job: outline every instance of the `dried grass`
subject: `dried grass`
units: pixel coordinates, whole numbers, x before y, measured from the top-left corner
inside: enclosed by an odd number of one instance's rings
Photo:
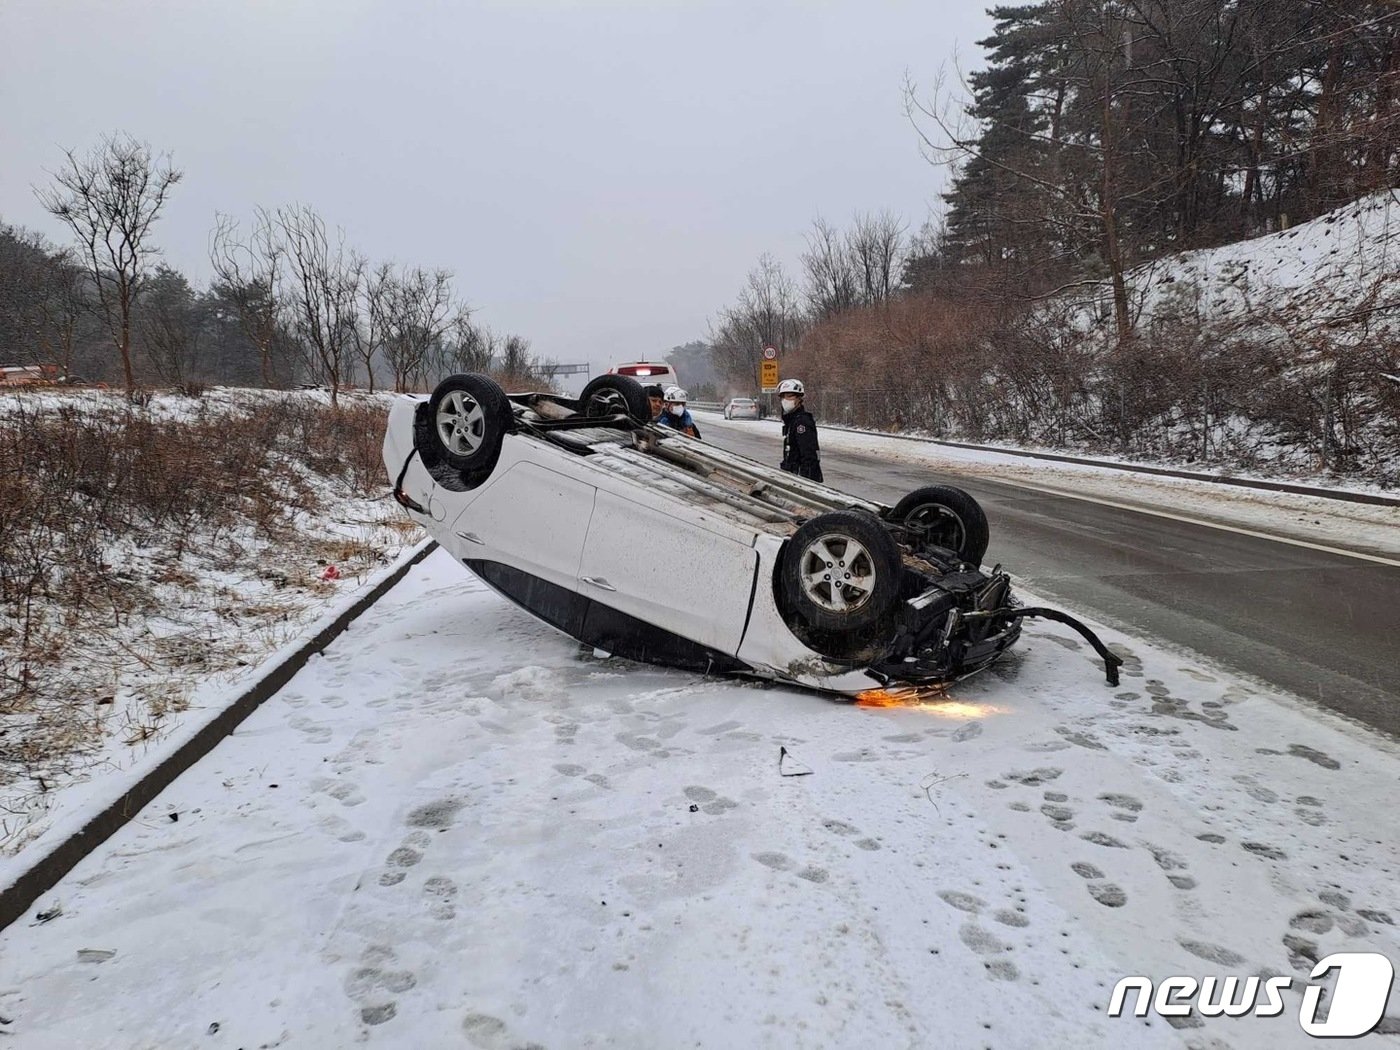
[[[0,786],[28,782],[39,795],[85,764],[113,732],[132,744],[156,737],[168,716],[190,703],[189,683],[254,663],[295,635],[310,610],[337,585],[319,578],[326,563],[352,578],[372,570],[409,536],[412,523],[345,521],[346,506],[381,497],[388,490],[381,459],[383,405],[351,402],[336,409],[294,395],[230,405],[187,390],[197,401],[175,419],[156,413],[149,398],[22,399],[0,418]],[[32,800],[0,805],[0,845],[24,839],[22,814],[37,811]]]

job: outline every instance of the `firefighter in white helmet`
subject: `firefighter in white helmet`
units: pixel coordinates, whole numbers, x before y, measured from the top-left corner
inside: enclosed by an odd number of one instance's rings
[[[686,406],[687,400],[687,391],[677,386],[670,386],[665,390],[663,411],[656,422],[661,426],[675,429],[693,438],[698,438],[699,434],[692,417]]]
[[[805,391],[803,383],[796,379],[785,379],[779,385],[777,390],[782,411],[783,453],[780,468],[817,482],[823,481],[817,432],[814,418],[803,406]]]

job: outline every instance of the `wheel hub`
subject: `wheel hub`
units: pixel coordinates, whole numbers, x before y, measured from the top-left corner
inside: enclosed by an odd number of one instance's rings
[[[436,421],[438,435],[443,446],[454,455],[469,455],[481,448],[485,438],[485,414],[480,404],[465,391],[453,391],[444,398],[438,409]]]
[[[801,585],[806,596],[816,605],[831,612],[852,613],[864,606],[870,599],[877,581],[872,558],[864,546],[852,537],[834,533],[818,537],[802,552],[800,561]]]

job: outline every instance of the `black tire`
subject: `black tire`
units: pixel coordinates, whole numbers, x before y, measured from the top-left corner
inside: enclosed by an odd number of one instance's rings
[[[928,486],[913,491],[900,500],[890,513],[890,520],[904,525],[923,537],[924,542],[951,550],[964,561],[974,566],[980,565],[989,542],[989,527],[985,514],[975,498],[963,490],[949,486]]]
[[[628,376],[606,374],[596,377],[584,387],[579,399],[585,416],[596,417],[624,414],[641,423],[651,422],[650,402],[641,384]]]
[[[435,389],[428,402],[425,415],[428,429],[427,443],[440,463],[466,474],[478,475],[493,468],[500,452],[505,434],[511,429],[514,417],[509,400],[499,385],[490,377],[477,374],[457,374],[444,379]]]
[[[880,620],[899,597],[903,567],[898,547],[882,522],[869,513],[848,510],[825,513],[812,518],[798,529],[786,546],[779,573],[786,605],[809,626],[822,630],[846,632],[863,630]],[[848,562],[846,555],[852,552],[852,545],[859,547]]]

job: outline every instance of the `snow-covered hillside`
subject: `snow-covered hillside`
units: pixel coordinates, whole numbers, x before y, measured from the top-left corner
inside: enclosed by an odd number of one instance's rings
[[[1400,195],[1388,190],[1369,196],[1310,221],[1280,232],[1211,249],[1178,254],[1136,270],[1129,277],[1145,321],[1162,318],[1187,308],[1205,319],[1225,324],[1255,321],[1268,321],[1295,338],[1322,329],[1344,337],[1392,335],[1400,324]]]

